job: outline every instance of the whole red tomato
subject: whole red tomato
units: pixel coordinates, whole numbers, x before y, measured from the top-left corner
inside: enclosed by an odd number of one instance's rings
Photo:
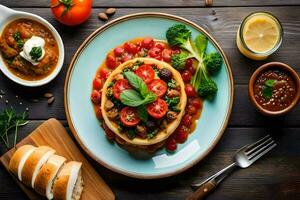
[[[92,0],[51,0],[51,9],[54,16],[57,20],[63,24],[71,26],[79,25],[80,24],[87,20],[91,14]]]

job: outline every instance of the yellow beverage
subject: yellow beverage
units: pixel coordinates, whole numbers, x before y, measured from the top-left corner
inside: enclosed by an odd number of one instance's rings
[[[236,40],[237,46],[241,53],[247,57],[254,60],[261,60],[265,59],[279,48],[282,40],[282,33],[283,35],[282,27],[278,19],[269,13],[263,12],[257,12],[251,14],[245,18],[240,26],[238,31]]]

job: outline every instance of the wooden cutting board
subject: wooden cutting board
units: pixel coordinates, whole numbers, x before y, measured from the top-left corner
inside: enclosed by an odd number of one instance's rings
[[[83,163],[82,172],[83,177],[85,185],[83,194],[81,200],[114,200],[115,198],[114,194],[108,186],[95,170],[85,158],[80,151],[59,121],[55,119],[49,119],[41,125],[28,136],[21,141],[17,144],[17,148],[21,146],[26,144],[30,144],[36,146],[46,145],[51,147],[56,150],[56,154],[66,157],[68,161],[75,160]],[[14,179],[31,200],[43,199],[40,196],[31,189],[22,184],[16,177],[11,174]],[[15,149],[13,148],[1,157],[1,162],[8,171],[9,160],[15,151]]]

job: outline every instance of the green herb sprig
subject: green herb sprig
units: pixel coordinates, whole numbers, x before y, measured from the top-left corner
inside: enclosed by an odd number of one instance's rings
[[[147,121],[148,117],[147,111],[146,110],[145,105],[154,102],[157,98],[157,97],[155,93],[149,91],[147,86],[142,79],[133,72],[131,71],[128,71],[124,72],[124,75],[131,85],[132,85],[134,89],[130,89],[122,91],[120,95],[120,99],[122,103],[128,106],[133,107],[137,107],[138,114],[142,121]]]
[[[42,48],[40,47],[33,47],[30,52],[31,53],[29,53],[32,59],[36,61],[38,61],[38,60],[42,55]]]
[[[21,48],[22,48],[24,44],[24,40],[21,39],[21,35],[19,31],[17,33],[16,31],[13,35],[13,37],[16,42],[18,47]]]
[[[12,107],[1,112],[0,113],[0,135],[1,139],[5,145],[7,149],[11,147],[9,137],[10,132],[14,133],[14,141],[13,146],[15,146],[17,141],[18,133],[18,128],[27,124],[29,122],[26,120],[27,114],[27,112],[24,112],[20,114],[17,114],[15,110]],[[13,129],[15,131],[10,131]]]
[[[262,89],[262,93],[264,98],[268,99],[272,98],[273,88],[276,85],[277,81],[278,80],[273,79],[269,79],[265,81],[265,84]]]

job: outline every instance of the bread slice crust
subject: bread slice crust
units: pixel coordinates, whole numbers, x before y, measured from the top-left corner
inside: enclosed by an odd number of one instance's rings
[[[60,172],[54,184],[53,190],[54,194],[54,199],[57,200],[71,200],[72,194],[74,188],[72,188],[72,191],[67,191],[70,186],[71,188],[71,179],[75,177],[71,177],[73,176],[79,176],[82,164],[82,163],[74,161],[71,161],[64,165],[64,166]],[[78,169],[79,170],[77,174],[72,174],[74,173],[74,169]],[[73,186],[74,187],[75,187],[75,182]]]
[[[18,173],[19,165],[24,155],[30,151],[35,150],[33,149],[37,148],[31,145],[24,145],[19,148],[18,148],[11,158],[9,164],[9,170],[17,177],[18,177]]]
[[[34,189],[40,194],[47,197],[48,199],[52,199],[53,197],[53,193],[50,191],[55,179],[58,174],[59,171],[62,167],[66,161],[66,158],[63,157],[58,155],[52,155],[48,160],[42,167],[38,173],[38,175],[36,177],[34,185]]]
[[[56,152],[53,149],[47,146],[40,146],[29,156],[25,163],[21,174],[22,178],[22,182],[26,185],[30,187],[33,187],[32,180],[34,178],[33,176],[37,166],[38,166],[40,159],[42,159],[44,155],[48,153],[48,152],[52,152],[50,153],[53,154]],[[49,158],[51,156],[50,154]],[[47,158],[46,162],[48,160]]]

